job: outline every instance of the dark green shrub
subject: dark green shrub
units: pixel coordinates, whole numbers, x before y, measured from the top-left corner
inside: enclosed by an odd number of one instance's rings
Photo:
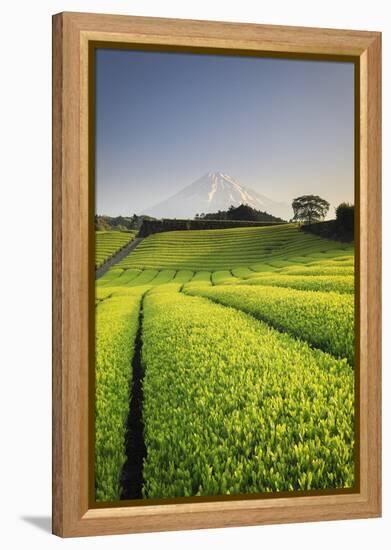
[[[354,231],[354,205],[347,203],[341,203],[336,209],[336,213],[337,225],[341,228],[347,231]]]

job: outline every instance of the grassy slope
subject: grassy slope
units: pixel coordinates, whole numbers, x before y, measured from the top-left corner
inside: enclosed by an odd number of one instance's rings
[[[218,270],[231,269],[241,266],[255,266],[261,263],[267,263],[273,259],[287,260],[291,257],[299,255],[307,255],[316,252],[342,251],[352,249],[347,244],[331,241],[299,231],[294,224],[269,227],[259,227],[196,231],[179,231],[156,234],[145,239],[140,245],[137,250],[121,262],[120,267],[157,268],[207,270]]]

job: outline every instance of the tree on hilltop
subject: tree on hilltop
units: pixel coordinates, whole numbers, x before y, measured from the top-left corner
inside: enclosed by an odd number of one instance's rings
[[[323,220],[329,210],[330,204],[324,199],[315,195],[304,195],[294,199],[292,203],[293,213],[294,211],[293,221],[302,221],[308,223],[310,226],[313,222],[317,222]]]

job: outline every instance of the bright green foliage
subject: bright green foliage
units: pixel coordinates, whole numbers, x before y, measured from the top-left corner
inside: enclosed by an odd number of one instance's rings
[[[144,304],[143,341],[142,358],[145,371],[144,386],[144,416],[147,456],[144,465],[144,497],[151,498],[197,495],[211,495],[273,491],[348,487],[353,485],[354,405],[354,377],[352,369],[346,363],[277,331],[243,313],[199,298],[171,292],[147,295]],[[225,287],[213,287],[218,292]]]
[[[131,362],[133,357],[134,345],[138,327],[138,320],[141,294],[134,293],[119,297],[112,297],[101,302],[96,310],[96,399],[95,404],[96,410],[95,431],[96,435],[95,452],[96,496],[97,501],[109,501],[118,499],[120,495],[120,474],[126,459],[125,450],[125,441],[126,421],[129,411],[131,375]]]
[[[284,330],[297,337],[338,357],[346,358],[350,364],[354,365],[354,298],[350,295],[343,295],[335,293],[308,292],[285,288],[262,288],[245,285],[241,286],[222,286],[215,287],[201,287],[185,288],[184,292],[209,298],[220,303],[249,313],[258,319],[265,321],[280,330]]]
[[[287,260],[275,259],[277,260],[270,260],[266,263],[270,266],[274,268],[283,268],[288,267],[292,265],[291,261]]]
[[[202,286],[212,286],[212,276],[213,274],[209,272],[199,271],[200,272],[195,272],[194,277],[187,283],[183,285],[183,289],[188,288],[192,288],[193,286],[197,287]]]
[[[330,291],[341,293],[354,293],[354,277],[351,275],[337,275],[332,277],[323,275],[312,276],[308,276],[274,273],[261,274],[248,276],[241,284],[252,285],[275,286],[293,288],[301,290],[329,292]]]
[[[95,297],[99,302],[105,300],[112,295],[113,291],[113,289],[112,288],[98,287],[96,288]]]
[[[172,282],[176,274],[176,270],[170,270],[166,269],[168,270],[161,270],[152,280],[152,284],[155,285],[161,285],[163,284]]]
[[[152,282],[155,278],[158,275],[159,271],[155,269],[145,269],[131,282],[132,286],[136,286],[148,284]]]
[[[246,267],[237,267],[231,270],[232,274],[234,277],[243,278],[252,273],[254,273],[254,271]]]
[[[231,272],[227,270],[223,270],[221,271],[215,271],[212,275],[211,279],[213,285],[222,284],[232,284],[238,282],[239,280],[238,278],[233,276]]]
[[[264,263],[258,263],[251,266],[251,269],[256,273],[273,272],[277,271],[277,268],[268,264]]]
[[[151,287],[148,291],[148,296],[157,294],[166,293],[176,293],[180,292],[183,287],[182,283],[177,283],[175,281],[162,285],[151,286]]]
[[[105,287],[123,287],[128,286],[143,272],[138,269],[126,269],[116,277],[111,278],[109,282],[105,284]]]
[[[119,263],[119,267],[127,268],[132,267],[143,269],[147,268],[166,269],[186,269],[194,271],[218,271],[241,267],[250,267],[260,264],[264,265],[270,262],[281,262],[277,267],[285,266],[290,261],[290,257],[306,257],[318,252],[325,260],[330,253],[331,257],[341,253],[345,255],[353,248],[349,245],[325,239],[300,231],[295,224],[283,224],[274,226],[262,227],[248,227],[229,229],[186,231],[175,231],[155,234],[145,238],[131,254]]]
[[[329,259],[335,261],[336,258],[341,257],[346,257],[346,251],[351,249],[352,248],[346,245],[344,246],[346,247],[342,247],[335,250],[332,248],[325,250],[321,250],[312,252],[311,257],[316,258],[321,261]],[[335,242],[333,241],[325,241],[328,242]]]
[[[116,267],[112,267],[114,268],[109,269],[105,274],[96,281],[96,286],[98,287],[107,286],[111,284],[111,282],[121,276],[124,271],[124,269]]]
[[[194,272],[189,270],[179,270],[178,272],[177,270],[175,277],[174,282],[183,284],[188,282],[193,278],[194,274]]]
[[[96,269],[102,265],[109,259],[126,245],[135,239],[137,231],[95,231],[95,263]]]
[[[310,262],[312,261],[312,260],[311,256],[290,256],[290,262],[294,264],[298,264],[305,265]]]
[[[119,477],[124,461],[125,422],[129,409],[129,386],[131,382],[131,366],[141,296],[145,294],[142,356],[145,371],[143,413],[147,457],[144,468],[144,496],[149,498],[170,496],[345,487],[353,485],[354,345],[354,259],[352,246],[299,231],[294,224],[271,227],[161,233],[148,237],[128,256],[97,281],[97,375],[100,414],[97,418],[97,496],[100,501],[118,499]]]
[[[194,275],[190,282],[207,282],[211,283],[211,281],[212,273],[204,271],[197,271]]]
[[[339,275],[354,275],[354,270],[353,266],[347,265],[340,265],[336,264],[332,265],[327,264],[326,266],[324,262],[317,265],[312,264],[308,266],[291,265],[279,271],[280,274],[289,275],[313,275],[311,276],[324,275],[332,276]]]
[[[353,256],[351,255],[341,255],[343,256],[335,257],[334,260],[335,261],[343,263],[352,263],[353,265]]]
[[[130,274],[136,269],[142,271],[140,279],[135,277],[130,283],[136,285],[148,283],[162,284],[172,271],[177,282],[192,283],[203,280],[217,284],[233,282],[237,279],[251,277],[259,273],[291,273],[291,269],[299,269],[298,276],[304,269],[312,269],[311,275],[343,275],[351,273],[348,268],[353,266],[352,246],[328,240],[299,231],[293,223],[279,226],[248,228],[238,228],[226,230],[169,232],[153,235],[144,240],[135,251],[106,273],[98,282],[98,286],[115,284],[122,285],[127,279],[120,279],[121,269]],[[198,261],[191,261],[192,268],[183,268],[190,263],[185,259],[189,255]],[[146,266],[153,261],[157,268],[152,270]],[[223,261],[224,265],[222,269],[213,267]],[[156,281],[150,278],[152,272],[157,276]],[[220,257],[217,263],[216,254],[218,249]],[[263,259],[254,263],[255,257]],[[143,257],[148,258],[148,262],[144,262]],[[170,264],[169,271],[164,268]]]
[[[329,260],[313,261],[307,265],[308,269],[316,269],[316,268],[320,269],[325,268],[327,271],[327,268],[334,269],[350,269],[353,274],[354,272],[354,260],[353,256],[348,260],[341,260],[337,257]]]

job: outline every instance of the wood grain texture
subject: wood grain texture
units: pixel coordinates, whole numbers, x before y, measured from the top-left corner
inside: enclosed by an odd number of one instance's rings
[[[380,209],[380,103],[381,38],[379,33],[320,29],[86,14],[64,13],[53,17],[53,532],[60,536],[76,536],[265,524],[272,523],[377,517],[381,512],[380,346],[380,264],[381,260]],[[88,386],[89,336],[88,299],[90,270],[88,260],[89,209],[88,134],[88,47],[90,41],[186,47],[218,48],[272,53],[351,56],[360,62],[360,248],[359,252],[360,294],[360,492],[355,494],[186,503],[115,508],[90,509],[88,499],[88,441],[89,419]]]
[[[367,435],[368,457],[368,500],[381,514],[381,153],[381,37],[372,42],[366,53],[366,79],[367,83],[366,100],[366,132],[367,156],[366,160],[367,178],[367,248],[365,258],[367,269],[367,277],[366,296],[361,298],[367,303],[367,317],[364,329],[367,335],[367,360],[365,367],[368,388],[367,409],[361,412],[367,416],[368,431]]]
[[[52,267],[52,319],[53,324],[52,355],[52,431],[53,451],[52,468],[53,472],[52,483],[52,526],[55,533],[61,534],[62,530],[63,498],[63,474],[62,443],[63,439],[62,426],[62,376],[63,372],[62,363],[62,198],[63,194],[62,189],[62,18],[57,17],[53,21],[53,41],[52,48],[53,66],[52,70],[53,78],[52,127],[53,152],[52,157],[52,244],[53,248]]]
[[[128,42],[139,42],[210,47],[224,47],[236,49],[246,49],[306,53],[324,53],[344,55],[360,55],[376,37],[378,33],[359,31],[297,27],[206,21],[108,15],[65,12],[63,17],[71,21],[81,31],[90,33],[91,38],[96,39],[100,34],[104,34],[104,40],[114,40]]]

